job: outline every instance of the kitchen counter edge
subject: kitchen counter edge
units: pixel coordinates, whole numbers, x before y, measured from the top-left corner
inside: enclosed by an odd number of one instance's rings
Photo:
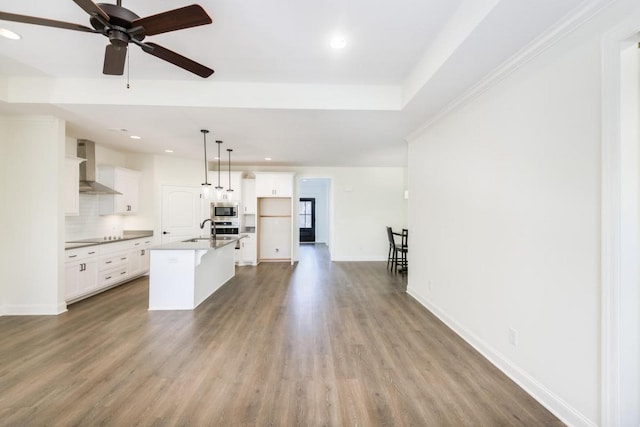
[[[81,248],[91,246],[102,245],[111,243],[115,243],[149,237],[153,237],[153,230],[131,230],[129,231],[124,231],[122,239],[110,240],[106,240],[99,242],[65,242],[65,250]]]
[[[196,242],[177,241],[150,247],[149,250],[212,250],[219,249],[228,245],[233,244],[242,239],[248,237],[243,234],[236,237],[223,240],[213,240],[209,239],[205,240],[200,240]]]

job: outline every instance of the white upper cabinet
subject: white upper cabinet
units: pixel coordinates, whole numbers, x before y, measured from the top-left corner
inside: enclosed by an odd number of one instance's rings
[[[64,184],[65,200],[65,216],[75,216],[79,215],[79,164],[86,160],[84,159],[71,156],[67,156],[65,160],[65,180]]]
[[[242,172],[232,171],[229,175],[229,171],[220,171],[220,186],[224,188],[218,192],[215,188],[218,184],[218,171],[210,171],[208,177],[208,181],[211,185],[211,194],[210,199],[213,201],[229,201],[238,202],[242,201],[242,177],[241,179]],[[234,190],[232,192],[226,191],[230,188]]]
[[[255,183],[256,197],[260,198],[265,197],[293,197],[293,181],[294,173],[290,172],[255,172]]]
[[[242,213],[249,215],[252,214],[256,215],[256,194],[255,179],[242,179]]]
[[[123,194],[120,195],[100,195],[100,215],[106,215],[119,214],[128,215],[137,213],[139,202],[140,172],[124,168],[111,166],[100,166],[98,169],[98,182],[111,188]]]

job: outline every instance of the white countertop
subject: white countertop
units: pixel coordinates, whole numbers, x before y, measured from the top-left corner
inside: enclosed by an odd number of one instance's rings
[[[149,250],[212,250],[221,248],[231,244],[235,244],[240,239],[248,237],[244,234],[236,236],[219,236],[215,241],[207,237],[196,237],[192,239],[184,239],[187,240],[196,240],[194,241],[178,241],[150,247]]]

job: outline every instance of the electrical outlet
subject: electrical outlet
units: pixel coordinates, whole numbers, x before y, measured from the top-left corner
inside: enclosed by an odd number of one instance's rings
[[[508,337],[509,343],[515,347],[519,346],[518,345],[518,333],[515,329],[511,328],[509,328],[508,333]]]

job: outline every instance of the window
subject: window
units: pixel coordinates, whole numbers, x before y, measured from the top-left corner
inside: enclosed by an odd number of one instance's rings
[[[299,228],[312,228],[312,221],[313,213],[312,200],[301,200],[299,208]]]

